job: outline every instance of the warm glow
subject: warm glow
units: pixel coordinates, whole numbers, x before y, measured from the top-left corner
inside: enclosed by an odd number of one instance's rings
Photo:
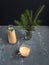
[[[30,52],[30,48],[28,47],[23,46],[22,48],[21,46],[19,50],[21,55],[24,56],[28,56]]]

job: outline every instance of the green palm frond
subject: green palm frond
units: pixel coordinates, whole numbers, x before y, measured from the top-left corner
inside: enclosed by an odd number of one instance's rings
[[[38,18],[40,14],[43,10],[45,6],[46,5],[43,5],[39,8],[38,9],[34,18],[33,14],[33,11],[31,10],[32,11],[28,10],[24,10],[26,11],[22,14],[21,13],[20,21],[15,21],[17,20],[13,21],[18,25],[22,27],[24,29],[30,31],[30,30],[34,30],[34,26],[40,26],[40,25],[42,21],[38,19]]]
[[[38,27],[39,25],[40,27],[40,25],[42,22],[42,20],[37,20]]]
[[[33,22],[33,26],[41,26],[39,25],[43,22],[40,20],[35,20],[37,21]]]
[[[27,25],[28,20],[26,16],[23,14],[21,16],[21,21],[24,27],[28,26]]]
[[[35,21],[39,18],[38,17],[43,10],[45,6],[46,5],[43,5],[39,8],[38,9],[36,15],[34,19],[34,22],[37,22]]]
[[[25,27],[23,25],[21,21],[14,20],[15,24],[20,25],[18,26],[22,26],[20,27],[24,29]]]
[[[14,21],[15,23],[20,26],[22,25],[19,21],[15,20]]]
[[[26,9],[25,13],[27,17],[31,24],[32,24],[32,18],[33,20],[32,13],[32,9],[31,11],[27,10]]]

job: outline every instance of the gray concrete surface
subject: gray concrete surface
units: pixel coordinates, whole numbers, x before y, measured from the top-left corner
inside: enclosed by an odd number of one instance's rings
[[[0,26],[0,65],[49,65],[49,27],[47,26],[45,26],[35,27],[35,30],[32,34],[32,38],[29,40],[28,41],[24,40],[23,39],[24,35],[24,31],[21,29],[19,28],[21,27],[14,26],[14,27],[16,31],[17,40],[18,40],[16,44],[15,45],[11,45],[8,43],[7,32],[7,26]],[[16,52],[19,46],[23,44],[27,45],[26,44],[29,46],[30,46],[31,50],[30,55],[28,57],[24,58],[20,56],[16,55]]]

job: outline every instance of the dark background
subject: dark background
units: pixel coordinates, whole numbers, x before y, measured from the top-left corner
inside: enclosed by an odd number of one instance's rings
[[[14,24],[15,25],[14,21],[13,23],[14,19],[15,19],[19,20],[20,18],[20,14],[24,12],[24,10],[29,9],[29,10],[33,10],[35,12],[37,9],[39,7],[44,4],[45,4],[45,8],[41,14],[39,18],[43,20],[41,21],[43,21],[41,25],[49,25],[49,15],[48,17],[49,13],[49,0],[0,0],[0,25],[5,25]]]

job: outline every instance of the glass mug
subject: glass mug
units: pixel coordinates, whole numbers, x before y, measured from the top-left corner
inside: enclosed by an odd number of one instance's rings
[[[11,44],[15,44],[17,42],[15,30],[13,26],[14,25],[9,25],[8,28],[8,42]]]
[[[30,52],[31,49],[30,49],[29,45],[22,44],[19,49],[19,54],[24,57],[25,57],[29,56]]]

